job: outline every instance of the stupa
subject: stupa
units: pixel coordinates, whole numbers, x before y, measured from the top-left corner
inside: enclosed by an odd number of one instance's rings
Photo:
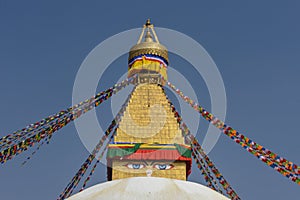
[[[191,146],[189,142],[185,140],[176,115],[171,108],[171,103],[168,99],[163,87],[167,79],[167,69],[169,60],[167,48],[160,43],[153,26],[148,19],[137,42],[129,51],[128,66],[128,78],[135,76],[134,89],[130,95],[124,111],[117,128],[116,133],[108,147],[107,154],[107,182],[96,185],[68,198],[70,200],[76,200],[125,199],[167,199],[203,199],[207,200],[212,199],[228,199],[228,198],[205,186],[195,183],[187,181],[188,177],[191,172],[192,159],[191,158]]]

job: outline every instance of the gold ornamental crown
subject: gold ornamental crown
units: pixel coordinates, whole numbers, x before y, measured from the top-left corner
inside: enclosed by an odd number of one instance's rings
[[[143,27],[142,32],[140,36],[136,45],[135,45],[130,49],[128,61],[129,62],[136,57],[142,55],[147,55],[147,54],[159,56],[162,57],[168,64],[168,52],[166,47],[160,43],[154,29],[153,23],[152,25],[149,18]],[[142,39],[144,35],[144,40],[142,43]],[[153,37],[154,35],[154,39],[153,41]]]

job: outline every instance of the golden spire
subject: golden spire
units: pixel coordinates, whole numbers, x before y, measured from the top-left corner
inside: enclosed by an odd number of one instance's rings
[[[136,76],[135,82],[136,86],[130,97],[123,114],[119,121],[117,130],[112,143],[108,145],[107,161],[111,167],[108,170],[108,180],[140,176],[145,176],[162,177],[183,180],[185,180],[190,173],[191,167],[191,150],[189,145],[187,145],[181,130],[180,125],[177,119],[169,101],[162,87],[167,79],[168,55],[168,51],[164,46],[160,44],[149,18],[144,25],[137,44],[130,49],[128,67],[128,77]]]

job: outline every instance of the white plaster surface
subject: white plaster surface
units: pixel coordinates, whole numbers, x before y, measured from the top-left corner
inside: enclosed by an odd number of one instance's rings
[[[203,185],[192,182],[164,178],[146,177],[135,177],[133,178],[121,179],[98,184],[87,189],[68,198],[68,200],[142,200],[171,200],[175,199],[186,200],[229,200],[228,198]]]

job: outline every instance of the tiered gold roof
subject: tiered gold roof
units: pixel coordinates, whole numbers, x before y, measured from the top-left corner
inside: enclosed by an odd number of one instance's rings
[[[146,143],[172,144],[175,143],[180,144],[184,144],[184,139],[183,139],[181,131],[172,111],[170,105],[164,92],[161,86],[154,84],[142,84],[137,86],[133,93],[119,125],[116,136],[114,138],[114,142]]]

